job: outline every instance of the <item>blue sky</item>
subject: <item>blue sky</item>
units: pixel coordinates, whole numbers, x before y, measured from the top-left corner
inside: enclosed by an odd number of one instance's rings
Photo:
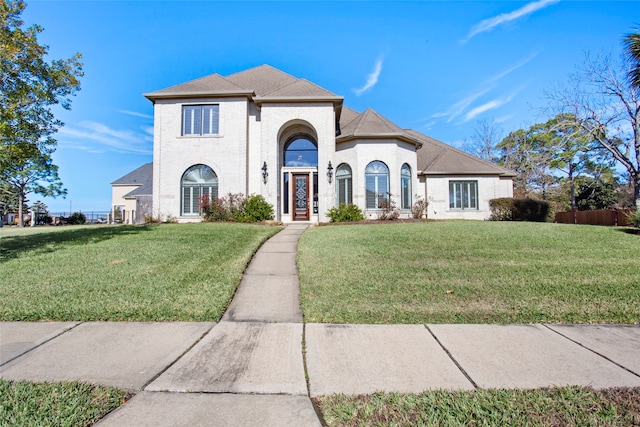
[[[344,98],[346,106],[361,112],[370,107],[405,129],[411,128],[458,147],[471,137],[480,120],[495,121],[506,133],[547,119],[540,110],[546,103],[544,90],[567,81],[568,76],[583,60],[586,52],[620,54],[622,37],[640,25],[640,1],[598,1],[542,0],[528,2],[494,1],[329,2],[99,1],[28,1],[23,17],[27,25],[36,23],[45,28],[39,42],[49,45],[51,58],[67,58],[80,51],[83,55],[84,73],[81,90],[74,99],[71,111],[60,110],[58,116],[66,125],[57,135],[59,146],[54,158],[69,196],[65,199],[45,199],[31,194],[30,201],[44,200],[52,211],[105,211],[110,209],[111,182],[152,159],[153,105],[141,95],[213,73],[226,75],[266,63],[297,77],[307,79]]]

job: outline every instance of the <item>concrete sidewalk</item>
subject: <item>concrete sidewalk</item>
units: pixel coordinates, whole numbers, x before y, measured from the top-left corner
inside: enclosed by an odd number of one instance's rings
[[[435,389],[466,390],[477,388],[533,388],[557,385],[583,385],[597,388],[640,385],[640,326],[588,325],[364,325],[303,324],[300,311],[296,262],[297,241],[307,226],[289,226],[260,247],[248,268],[233,300],[220,323],[132,323],[102,322],[0,323],[0,375],[3,379],[39,381],[82,380],[130,390],[136,394],[129,402],[106,417],[99,425],[148,425],[152,426],[199,425],[321,426],[309,397],[335,393],[416,392]]]

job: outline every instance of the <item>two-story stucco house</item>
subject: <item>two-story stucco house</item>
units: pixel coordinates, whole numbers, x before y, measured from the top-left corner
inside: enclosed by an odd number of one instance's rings
[[[512,196],[512,172],[465,153],[413,130],[402,129],[371,109],[359,113],[342,105],[344,99],[304,79],[299,79],[267,65],[225,76],[215,74],[144,95],[154,103],[154,147],[152,169],[153,215],[162,217],[173,216],[181,222],[201,221],[199,201],[202,196],[219,197],[229,193],[260,194],[274,206],[277,220],[287,223],[296,221],[325,222],[328,209],[343,203],[357,204],[368,218],[376,219],[381,208],[391,197],[405,218],[411,215],[410,208],[418,196],[429,200],[428,218],[442,219],[449,218],[484,219],[490,215],[488,201],[494,198]],[[114,193],[113,206],[124,205]],[[126,184],[124,177],[113,183]]]

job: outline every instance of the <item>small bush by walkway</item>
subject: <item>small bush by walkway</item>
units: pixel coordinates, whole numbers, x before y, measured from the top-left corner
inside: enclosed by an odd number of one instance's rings
[[[83,320],[173,321],[218,321],[230,301],[246,266],[261,243],[281,229],[276,227],[241,224],[211,224],[201,223],[140,226],[107,226],[51,228],[0,233],[0,321]]]
[[[393,224],[349,225],[309,229],[300,239],[298,256],[303,314],[306,322],[371,323],[535,323],[542,322],[594,323],[639,323],[640,316],[640,237],[615,228],[538,223],[519,223],[458,221]]]

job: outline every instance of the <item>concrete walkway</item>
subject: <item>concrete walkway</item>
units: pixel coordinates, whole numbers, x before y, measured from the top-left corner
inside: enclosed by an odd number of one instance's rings
[[[335,393],[358,394],[379,391],[418,392],[434,389],[467,390],[478,388],[533,388],[557,385],[583,385],[597,388],[640,385],[640,326],[590,325],[357,325],[302,324],[296,261],[297,243],[306,226],[290,225],[263,245],[252,260],[231,304],[220,323],[53,322],[49,323],[0,322],[0,377],[5,379],[39,381],[80,380],[132,390],[136,397],[100,421],[99,426],[143,425],[156,426],[192,425],[223,426],[321,426],[310,397]]]

